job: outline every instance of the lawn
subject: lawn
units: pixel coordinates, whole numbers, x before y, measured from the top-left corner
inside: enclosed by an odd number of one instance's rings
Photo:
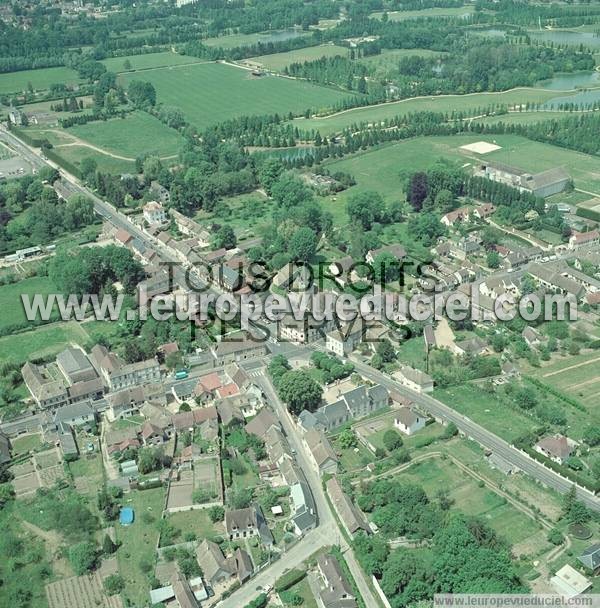
[[[126,160],[115,158],[94,150],[82,145],[67,146],[69,147],[54,148],[55,152],[59,153],[61,157],[77,166],[81,163],[82,159],[87,158],[93,158],[96,162],[99,170],[104,172],[117,174],[126,173],[136,173],[135,160]],[[140,154],[144,151],[140,149]]]
[[[403,480],[415,482],[424,488],[429,497],[433,497],[440,488],[446,490],[454,503],[453,508],[465,514],[479,517],[488,523],[498,534],[512,545],[519,545],[519,554],[525,552],[532,554],[551,548],[537,523],[490,489],[483,487],[473,478],[466,474],[451,461],[432,458],[415,464],[398,477]]]
[[[124,505],[134,508],[135,520],[133,524],[129,526],[116,525],[116,533],[117,539],[121,545],[117,553],[119,569],[125,580],[125,588],[122,595],[131,603],[128,605],[142,606],[147,604],[150,582],[140,566],[141,563],[148,562],[153,566],[155,557],[155,549],[159,534],[157,525],[160,520],[164,502],[164,488],[136,491],[126,495]]]
[[[0,338],[0,360],[13,360],[19,362],[32,358],[50,356],[58,353],[72,343],[77,343],[81,344],[88,340],[88,336],[79,323],[75,321],[69,321],[50,324],[38,327],[34,330],[15,335],[11,335]]]
[[[34,433],[30,434],[24,435],[15,438],[11,441],[13,456],[17,456],[41,448],[42,444],[41,435],[40,433]]]
[[[289,593],[299,595],[303,600],[302,604],[301,604],[303,608],[317,608],[318,604],[312,592],[309,584],[306,578],[289,588]]]
[[[40,276],[24,279],[18,282],[4,285],[0,287],[0,309],[4,311],[0,319],[0,329],[25,322],[26,320],[25,312],[21,298],[21,295],[28,295],[31,300],[35,294],[39,294],[43,296],[56,292],[56,288],[48,277]]]
[[[287,52],[273,54],[254,57],[249,60],[263,65],[265,68],[276,71],[281,71],[287,66],[293,63],[302,63],[319,59],[323,57],[331,57],[340,56],[347,57],[349,52],[347,48],[330,44],[324,45],[308,47]]]
[[[175,156],[184,141],[177,131],[166,126],[156,118],[145,112],[138,111],[127,115],[125,119],[117,118],[106,121],[94,122],[69,128],[67,132],[95,146],[121,157],[127,157],[133,160],[143,152],[163,156]],[[61,154],[63,150],[58,146],[58,150]]]
[[[506,105],[510,107],[528,103],[541,103],[556,97],[556,92],[532,88],[520,88],[504,92],[495,92],[477,93],[462,95],[445,95],[407,99],[399,101],[358,108],[334,114],[324,118],[306,119],[296,119],[295,126],[304,130],[318,129],[324,135],[340,132],[354,124],[377,122],[400,115],[405,115],[410,113],[431,111],[438,112],[468,112],[473,113],[478,110],[496,104]]]
[[[197,64],[175,68],[168,70],[160,69],[144,71],[143,79],[152,83],[157,91],[157,99],[159,103],[179,107],[191,123],[202,129],[226,120],[245,115],[260,115],[276,113],[300,113],[309,108],[317,110],[331,107],[349,95],[347,93],[301,81],[273,76],[256,77],[248,70],[221,64]],[[137,74],[121,74],[118,81],[126,87],[132,80],[140,79]]]
[[[150,69],[165,67],[169,67],[177,65],[195,63],[204,61],[202,59],[167,51],[167,52],[150,53],[144,54],[109,58],[102,60],[108,71],[117,73]],[[130,68],[126,70],[124,64],[129,60]]]
[[[222,522],[213,523],[210,519],[207,509],[196,509],[198,510],[184,511],[170,514],[167,519],[177,528],[181,530],[183,535],[188,532],[192,532],[196,534],[197,539],[201,540],[205,538],[211,539],[216,536],[224,533],[224,526]]]
[[[53,67],[46,68],[13,72],[0,75],[0,94],[13,93],[19,93],[28,89],[30,84],[36,90],[47,89],[52,84],[62,83],[65,84],[76,84],[80,82],[80,78],[75,70],[65,67]]]
[[[493,432],[510,443],[517,437],[532,430],[538,426],[535,420],[520,413],[515,408],[510,408],[502,401],[494,395],[486,393],[483,389],[474,384],[463,384],[465,385],[435,390],[434,396],[438,399],[458,412],[466,416],[476,423]]]

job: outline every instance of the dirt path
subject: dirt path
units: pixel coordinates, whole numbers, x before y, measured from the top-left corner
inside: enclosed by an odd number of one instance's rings
[[[600,361],[600,357],[586,361],[554,371],[543,374],[544,378],[550,377],[556,375],[575,369],[594,363]]]

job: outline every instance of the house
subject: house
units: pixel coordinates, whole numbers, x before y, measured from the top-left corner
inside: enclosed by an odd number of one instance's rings
[[[321,583],[321,587],[319,591],[320,600],[324,608],[357,608],[356,599],[336,557],[330,554],[321,554],[317,559],[317,568],[320,575]]]
[[[328,473],[332,474],[337,472],[338,464],[338,460],[337,456],[325,434],[316,429],[310,429],[303,435],[303,442],[308,449],[311,461],[316,471],[321,475]]]
[[[153,195],[164,205],[170,203],[170,195],[169,190],[157,181],[153,180],[150,184],[150,189]]]
[[[406,435],[412,435],[426,426],[427,418],[409,407],[400,407],[397,411],[394,417],[394,427],[396,428]]]
[[[149,395],[148,394],[145,387],[139,386],[124,389],[120,391],[109,393],[106,397],[109,407],[107,411],[107,416],[110,421],[114,421],[120,419],[124,419],[138,414],[141,407]]]
[[[505,361],[502,365],[502,374],[507,377],[510,378],[518,377],[520,375],[520,371],[518,367],[514,363],[509,361]]]
[[[414,391],[420,393],[429,393],[433,391],[434,385],[433,378],[424,372],[406,365],[402,365],[399,370],[395,371],[393,374],[393,378],[401,384]]]
[[[16,126],[21,126],[23,123],[23,115],[21,111],[16,108],[12,107],[9,111],[9,119],[10,123]]]
[[[524,340],[530,348],[536,348],[542,343],[544,339],[540,332],[534,328],[530,326],[526,326],[522,331],[521,335]]]
[[[104,436],[104,441],[109,455],[129,449],[138,449],[141,445],[137,435],[137,428],[131,426],[122,429],[110,430],[107,431]]]
[[[123,361],[115,354],[109,351],[103,345],[97,344],[92,349],[92,357],[95,363],[96,368],[110,390],[114,391],[149,383],[158,383],[161,379],[160,365],[156,358],[128,364]]]
[[[600,231],[596,230],[585,232],[573,232],[569,240],[569,249],[578,249],[584,247],[589,247],[596,246],[600,244]]]
[[[600,567],[600,543],[596,543],[586,548],[578,557],[579,562],[581,562],[589,571],[596,572]]]
[[[235,573],[232,562],[226,559],[219,545],[211,541],[204,539],[196,549],[196,559],[202,571],[205,582],[213,588],[218,585],[231,579]]]
[[[475,217],[481,220],[484,220],[495,212],[497,208],[493,204],[489,203],[485,203],[474,209],[473,214]]]
[[[341,357],[345,357],[353,351],[362,340],[364,328],[362,324],[358,323],[352,325],[348,325],[343,328],[331,331],[326,334],[326,348],[335,354]]]
[[[526,192],[544,198],[563,191],[567,186],[570,180],[570,176],[560,167],[555,168],[541,172],[536,174],[532,174],[519,168],[493,161],[484,163],[481,168],[481,172],[483,176],[494,181],[510,186],[517,189],[521,192]]]
[[[559,464],[562,464],[570,457],[574,450],[573,446],[569,441],[567,437],[560,435],[554,435],[556,436],[547,437],[539,441],[534,447],[536,451],[553,461]]]
[[[87,401],[66,405],[61,407],[56,410],[52,421],[56,424],[62,423],[77,427],[82,426],[89,426],[95,422],[96,417],[96,413],[89,401]]]
[[[140,435],[145,446],[154,446],[161,445],[165,440],[165,434],[163,429],[157,426],[150,421],[146,421],[141,428]]]
[[[445,214],[441,219],[441,223],[448,227],[453,226],[458,223],[468,222],[470,218],[470,211],[467,207],[463,207],[452,211]]]
[[[558,593],[568,599],[570,599],[585,593],[592,585],[593,583],[567,563],[555,573],[557,574],[549,580]]]
[[[270,407],[264,407],[253,419],[246,424],[245,429],[247,433],[251,434],[263,439],[271,428],[280,428],[280,424]]]
[[[474,337],[460,342],[455,342],[453,349],[454,353],[460,356],[468,355],[479,356],[488,353],[488,343],[483,339],[477,336]]]
[[[335,475],[327,481],[326,487],[332,504],[339,518],[349,535],[352,536],[361,530],[368,534],[372,533],[371,532],[365,517],[347,494],[343,491],[342,487]]]
[[[383,254],[388,254],[394,257],[401,263],[407,254],[406,250],[404,246],[399,244],[391,244],[377,249],[368,251],[365,257],[367,264],[373,264],[377,257]]]
[[[437,342],[435,336],[434,328],[430,323],[424,327],[423,332],[425,347],[426,351],[428,352],[437,346]]]
[[[225,514],[225,527],[230,540],[252,537],[258,535],[262,543],[267,546],[273,545],[273,537],[268,527],[260,506],[258,505],[253,505],[247,508],[228,511]]]
[[[244,339],[232,339],[220,341],[213,350],[217,366],[221,366],[232,363],[263,358],[267,354],[266,346],[263,342],[259,342],[244,338]]]
[[[352,256],[346,256],[331,263],[328,268],[329,272],[336,282],[343,288],[349,281],[351,277],[353,269],[356,264]]]
[[[173,281],[170,280],[169,273],[162,268],[158,268],[156,271],[149,274],[148,278],[138,283],[136,289],[137,299],[140,306],[147,306],[148,304],[155,296],[169,293],[173,288]]]
[[[311,267],[307,265],[290,262],[282,267],[272,279],[272,285],[277,288],[283,290],[292,290],[300,292],[307,290],[313,281],[313,275]]]
[[[286,314],[278,323],[279,336],[285,340],[297,344],[308,344],[320,339],[329,331],[333,329],[334,325],[333,321],[317,319],[308,311],[303,318],[298,319],[292,314]]]
[[[305,478],[290,487],[290,504],[292,511],[292,515],[291,519],[294,524],[294,530],[297,535],[302,535],[310,530],[315,528],[317,523],[317,511],[311,491]]]
[[[150,201],[144,205],[143,210],[143,217],[146,222],[151,225],[158,224],[164,224],[167,220],[167,215],[163,206],[159,203],[155,201]]]

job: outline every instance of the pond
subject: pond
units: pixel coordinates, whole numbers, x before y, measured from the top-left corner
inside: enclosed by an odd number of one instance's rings
[[[551,79],[538,82],[536,86],[546,89],[551,90],[565,91],[572,90],[579,88],[591,88],[600,86],[600,72],[595,71],[591,72],[561,73],[556,75]]]
[[[557,44],[578,45],[582,44],[589,47],[600,47],[600,38],[593,32],[584,32],[549,30],[544,30],[540,31],[529,31],[528,33],[531,38],[551,42]]]
[[[600,102],[600,89],[593,89],[595,90],[583,91],[575,95],[565,96],[560,96],[551,99],[544,103],[542,107],[545,109],[557,109],[562,104],[577,104],[583,109],[597,102]]]

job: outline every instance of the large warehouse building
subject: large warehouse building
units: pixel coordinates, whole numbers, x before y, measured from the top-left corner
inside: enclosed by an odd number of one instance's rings
[[[523,192],[528,192],[543,198],[562,192],[567,186],[570,180],[570,177],[563,168],[559,167],[544,171],[536,174],[532,174],[516,167],[495,162],[486,162],[481,168],[483,175],[497,182],[502,183],[517,188]]]

